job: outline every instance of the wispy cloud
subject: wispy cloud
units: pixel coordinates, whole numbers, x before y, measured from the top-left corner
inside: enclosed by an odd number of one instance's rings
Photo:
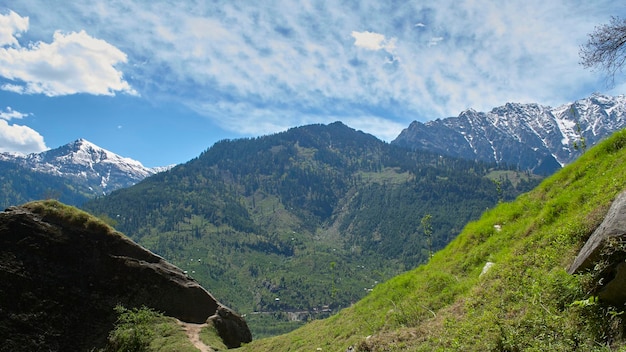
[[[29,116],[29,114],[20,112],[12,109],[11,107],[6,107],[5,111],[0,111],[0,119],[2,119],[8,121],[12,119],[21,119],[25,117]]]
[[[560,104],[598,90],[600,79],[578,66],[578,48],[595,25],[605,22],[611,15],[626,14],[626,9],[612,1],[559,1],[531,0],[502,2],[443,0],[430,5],[419,2],[397,4],[375,1],[313,3],[294,1],[270,2],[258,7],[247,2],[227,1],[209,4],[203,1],[184,1],[174,5],[165,1],[75,1],[64,4],[63,15],[52,16],[49,2],[41,0],[22,0],[12,9],[22,16],[29,16],[36,46],[21,47],[3,33],[6,54],[12,50],[22,58],[63,56],[69,65],[55,71],[51,63],[38,61],[44,73],[18,63],[17,57],[2,62],[9,70],[1,75],[28,83],[16,86],[5,85],[5,89],[61,92],[79,89],[65,87],[70,80],[51,78],[57,76],[85,78],[84,72],[70,56],[88,56],[105,79],[93,89],[85,80],[80,89],[108,94],[131,91],[131,86],[147,100],[183,103],[225,129],[253,135],[272,132],[302,123],[342,121],[386,139],[392,139],[395,131],[415,120],[424,120],[452,116],[469,107],[486,110],[510,101]],[[51,44],[44,43],[46,33],[55,33]],[[23,25],[10,27],[13,34],[25,30]],[[123,78],[116,64],[125,69]]]
[[[126,54],[105,41],[91,37],[84,30],[66,33],[54,31],[52,43],[39,42],[29,43],[25,46],[21,46],[17,35],[28,30],[29,17],[21,17],[13,11],[6,15],[0,15],[0,26],[4,26],[0,33],[0,76],[12,81],[1,85],[1,89],[24,94],[42,94],[53,96],[83,93],[99,95],[113,95],[117,92],[137,94],[124,79],[122,72],[116,69],[115,64],[127,62]]]

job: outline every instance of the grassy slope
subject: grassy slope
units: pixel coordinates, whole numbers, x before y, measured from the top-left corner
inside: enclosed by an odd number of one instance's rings
[[[602,220],[616,194],[626,188],[626,130],[617,133],[589,151],[575,162],[543,182],[540,186],[511,203],[504,203],[485,213],[480,220],[467,225],[459,237],[438,253],[426,264],[377,286],[369,295],[351,307],[328,319],[315,321],[289,334],[256,341],[241,349],[253,351],[344,350],[353,344],[359,351],[430,350],[552,350],[607,350],[609,342],[615,347],[624,345],[618,337],[622,329],[621,312],[601,304],[584,304],[589,297],[590,275],[569,276],[565,271],[589,235]],[[479,276],[487,261],[495,263],[485,275]]]

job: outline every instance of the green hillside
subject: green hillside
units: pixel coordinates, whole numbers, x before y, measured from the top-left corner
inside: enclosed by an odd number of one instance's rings
[[[444,246],[460,232],[463,226],[502,199],[510,199],[537,184],[536,179],[527,174],[506,170],[494,170],[493,166],[395,147],[339,123],[327,125],[311,125],[264,137],[218,142],[194,160],[149,178],[136,185],[90,202],[84,208],[117,224],[115,228],[185,270],[223,302],[247,317],[255,337],[274,335],[299,326],[306,320],[323,318],[361,299],[377,284],[426,261],[430,253]]]
[[[345,351],[351,344],[358,351],[441,350],[464,351],[607,351],[624,347],[623,307],[612,307],[596,301],[590,295],[596,284],[591,273],[583,275],[567,275],[566,269],[593,230],[599,225],[615,196],[626,188],[626,131],[621,131],[584,154],[580,159],[546,180],[534,190],[517,198],[514,202],[501,204],[483,214],[480,220],[468,224],[460,235],[426,264],[377,286],[363,299],[332,317],[312,322],[286,335],[255,341],[241,349],[245,351]],[[485,274],[480,274],[487,263],[494,263]]]
[[[4,209],[10,206],[20,205],[27,202],[39,199],[56,199],[64,203],[74,205],[83,203],[92,196],[92,192],[83,187],[72,183],[60,176],[56,176],[33,171],[27,168],[0,160],[0,209]]]

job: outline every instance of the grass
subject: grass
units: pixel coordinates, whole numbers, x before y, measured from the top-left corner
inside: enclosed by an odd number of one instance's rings
[[[192,344],[183,329],[179,326],[174,318],[165,316],[148,308],[143,308],[127,309],[119,305],[116,310],[119,316],[115,329],[109,334],[109,343],[104,351],[109,352],[195,352],[198,351]]]
[[[254,341],[240,349],[246,351],[344,350],[352,344],[359,351],[439,350],[490,351],[570,351],[574,350],[605,351],[624,347],[622,311],[592,299],[594,286],[591,274],[567,275],[566,269],[593,230],[599,225],[615,196],[626,188],[626,131],[620,131],[583,155],[575,162],[543,182],[535,189],[510,203],[503,203],[483,214],[480,220],[468,224],[459,236],[443,250],[435,254],[430,262],[379,285],[365,298],[331,318],[311,322],[299,329],[285,335]],[[480,275],[487,262],[495,263],[486,274]]]
[[[304,325],[306,323],[302,321],[290,321],[283,316],[287,313],[258,313],[251,313],[246,315],[245,319],[249,327],[256,327],[253,331],[253,339],[259,339],[284,334]]]
[[[111,234],[122,236],[122,234],[117,232],[104,221],[90,214],[75,207],[64,204],[56,200],[50,199],[48,200],[35,201],[24,204],[23,207],[40,216],[48,221],[57,222],[68,224],[90,231],[95,232]]]
[[[216,329],[211,325],[209,324],[201,330],[200,335],[200,339],[205,345],[210,346],[215,350],[222,351],[227,349],[227,347],[219,336]]]
[[[528,173],[518,171],[510,170],[493,170],[485,176],[490,179],[495,181],[510,180],[513,186],[517,186],[521,181],[528,181],[535,180],[539,178],[539,176]]]

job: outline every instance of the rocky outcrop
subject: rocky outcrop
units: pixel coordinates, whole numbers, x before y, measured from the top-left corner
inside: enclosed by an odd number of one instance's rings
[[[145,306],[186,322],[203,323],[220,308],[227,311],[210,293],[176,267],[86,214],[74,208],[52,201],[39,208],[28,205],[10,208],[0,214],[0,323],[0,351],[80,351],[102,346],[116,319],[114,307],[119,304],[129,308]]]
[[[214,326],[225,345],[229,348],[236,348],[241,346],[241,343],[247,343],[252,341],[252,335],[245,321],[241,317],[230,310],[219,307],[215,314],[208,319],[208,322]]]
[[[589,238],[567,271],[571,274],[594,270],[594,274],[601,283],[598,288],[597,295],[601,300],[620,306],[626,302],[626,192],[623,192],[616,197],[604,220]]]

